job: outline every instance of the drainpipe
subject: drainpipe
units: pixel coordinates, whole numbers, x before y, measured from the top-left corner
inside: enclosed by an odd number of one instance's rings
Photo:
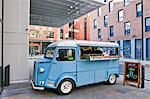
[[[143,11],[144,13],[143,8],[143,0],[141,0],[141,8],[142,12],[141,21],[141,30],[142,34],[141,32],[142,36],[142,61],[144,61],[144,30],[143,25],[144,27],[143,20],[144,22],[143,17],[144,19]],[[142,75],[141,80],[142,78],[141,84],[141,88],[144,88],[145,86],[145,81],[144,83],[145,77],[145,69],[143,65],[141,68]]]
[[[4,38],[3,40],[4,34],[4,0],[2,0],[2,15],[1,13],[2,17],[1,21],[2,27],[1,26],[2,30],[2,33],[1,40],[2,38],[1,43],[2,41],[1,49],[2,47],[1,54],[1,60],[2,72],[1,71],[2,79],[2,83],[1,81],[2,85],[1,87],[2,87],[1,93],[2,91],[4,86],[3,79],[3,72],[4,62],[3,57],[4,59],[3,55],[4,56],[3,54],[4,50],[3,52],[4,43],[3,45],[4,41]]]
[[[142,12],[141,21],[141,28],[142,32],[141,30],[142,34],[142,60],[144,60],[144,34],[143,25],[144,27],[143,20],[144,22],[143,17],[144,19],[143,12],[143,0],[141,0],[141,8]]]

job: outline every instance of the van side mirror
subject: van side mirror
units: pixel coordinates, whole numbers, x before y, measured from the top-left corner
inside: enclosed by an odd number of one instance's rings
[[[60,61],[60,58],[58,57],[55,58],[57,59],[55,60]]]

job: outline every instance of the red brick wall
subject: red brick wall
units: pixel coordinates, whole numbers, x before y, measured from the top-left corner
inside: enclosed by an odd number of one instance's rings
[[[124,6],[124,0],[113,0],[114,2],[114,8],[113,12],[109,12],[109,3],[102,7],[102,12],[100,17],[97,17],[97,10],[94,11],[90,13],[91,17],[91,26],[90,28],[92,33],[91,38],[91,40],[98,40],[97,35],[97,31],[100,27],[103,34],[103,41],[108,41],[109,35],[109,28],[112,24],[114,27],[114,37],[111,37],[110,40],[126,40],[130,39],[141,38],[141,17],[136,17],[136,4],[140,3],[141,0],[130,0],[130,4],[128,6]],[[145,21],[145,17],[150,17],[150,0],[143,0],[144,2],[144,19]],[[131,31],[130,35],[126,36],[124,34],[124,23],[130,21],[131,25]],[[124,21],[122,22],[118,22],[118,11],[120,10],[123,9],[124,13]],[[107,15],[108,15],[108,27],[104,27],[104,16]],[[96,19],[97,19],[98,24],[98,28],[97,29],[93,29],[93,20]],[[150,33],[144,33],[145,37],[146,38],[150,38]],[[144,31],[145,29],[145,22],[144,24]]]

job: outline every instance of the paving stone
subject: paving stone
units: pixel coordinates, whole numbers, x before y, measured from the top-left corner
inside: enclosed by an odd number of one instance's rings
[[[6,86],[0,98],[3,99],[150,99],[150,81],[146,81],[144,89],[139,88],[129,85],[123,86],[123,76],[120,76],[120,77],[116,83],[115,85],[107,85],[103,83],[96,84],[84,86],[76,89],[70,94],[66,96],[62,96],[55,93],[55,91],[51,89],[47,89],[43,91],[37,91],[32,89],[30,83],[14,84],[7,87]]]

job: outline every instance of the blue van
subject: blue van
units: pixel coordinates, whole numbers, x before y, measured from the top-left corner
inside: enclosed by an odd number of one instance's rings
[[[102,82],[107,82],[110,84],[115,84],[116,81],[119,76],[119,46],[117,43],[107,42],[86,41],[74,40],[63,40],[61,41],[55,42],[49,45],[47,48],[43,59],[36,60],[34,63],[33,77],[31,82],[34,90],[35,89],[40,90],[44,90],[44,88],[52,88],[57,90],[59,94],[63,94],[65,95],[71,93],[75,87],[79,87],[85,85],[97,83]]]

